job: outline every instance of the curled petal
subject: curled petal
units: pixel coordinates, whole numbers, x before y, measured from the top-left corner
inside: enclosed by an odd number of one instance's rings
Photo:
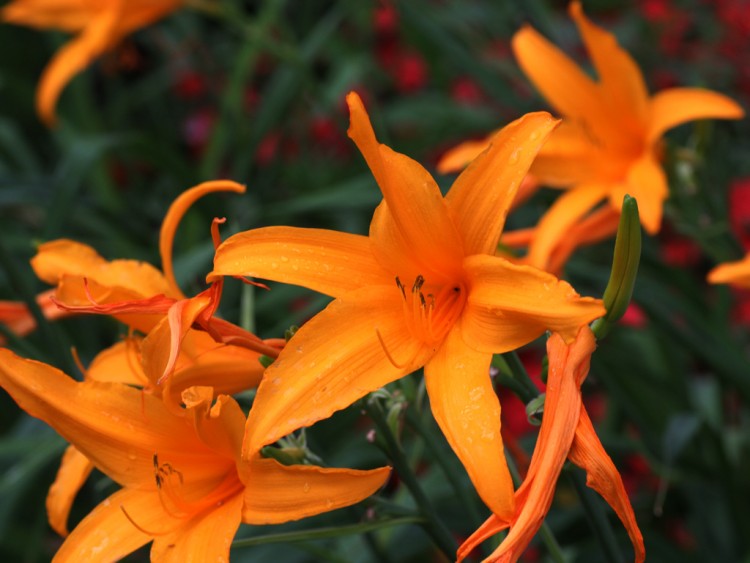
[[[164,275],[171,291],[171,295],[179,299],[185,298],[174,277],[172,258],[172,250],[175,233],[182,218],[189,208],[199,199],[210,193],[231,191],[237,193],[244,193],[246,189],[243,185],[227,180],[205,182],[187,190],[175,199],[164,218],[160,230],[159,247]]]
[[[301,427],[310,425],[349,405],[363,396],[421,367],[433,352],[411,334],[405,320],[401,295],[396,287],[371,286],[346,294],[332,302],[327,308],[301,327],[267,371],[260,385],[248,419],[242,457],[249,460],[264,445],[271,443]]]
[[[552,503],[555,485],[574,438],[582,404],[580,385],[588,372],[590,357],[597,345],[589,327],[583,327],[574,342],[568,346],[558,334],[553,334],[548,341],[549,371],[543,420],[526,479],[516,494],[518,510],[508,535],[487,560],[516,562],[540,527]]]
[[[366,285],[392,283],[392,279],[382,268],[373,257],[367,237],[325,230],[287,227],[270,227],[243,232],[230,237],[217,249],[214,261],[214,270],[208,276],[208,282],[215,281],[218,276],[249,276],[303,286],[334,297]]]
[[[170,307],[166,317],[162,319],[143,341],[141,349],[144,372],[153,385],[160,385],[173,372],[180,350],[180,345],[186,334],[197,318],[211,303],[211,295],[204,292],[193,298],[178,301]]]
[[[68,446],[63,456],[55,481],[50,488],[46,500],[48,519],[51,527],[62,537],[66,537],[68,533],[67,522],[71,507],[76,495],[90,474],[94,466],[89,459],[82,454],[73,446]]]
[[[250,524],[276,524],[315,515],[354,504],[373,494],[384,485],[390,474],[390,468],[386,467],[370,470],[361,470],[330,468],[302,465],[285,466],[272,459],[263,459],[256,457],[250,463],[249,478],[246,488],[242,513],[242,521]]]
[[[697,88],[672,88],[657,93],[650,99],[648,140],[653,143],[657,140],[668,130],[676,126],[693,120],[713,118],[732,119],[741,119],[744,115],[744,111],[741,106],[728,97],[710,90]]]
[[[489,374],[491,354],[478,352],[465,344],[457,327],[449,333],[436,355],[425,365],[425,378],[432,412],[446,438],[466,469],[479,495],[494,514],[506,519],[512,518],[514,510],[513,484],[505,459],[500,429],[500,404],[491,382]]]
[[[577,428],[571,449],[568,456],[571,461],[586,471],[587,477],[587,485],[597,491],[615,511],[625,527],[633,545],[636,563],[642,563],[645,559],[645,549],[642,535],[638,526],[620,474],[598,438],[584,406],[582,406]]]

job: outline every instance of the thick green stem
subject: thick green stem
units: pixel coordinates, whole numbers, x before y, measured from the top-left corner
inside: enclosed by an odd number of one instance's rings
[[[363,401],[364,408],[373,421],[380,436],[386,441],[387,453],[400,478],[411,494],[424,520],[423,526],[425,530],[433,539],[438,547],[450,560],[454,560],[456,556],[457,546],[449,531],[437,517],[437,513],[420,486],[416,477],[408,463],[406,457],[395,436],[391,431],[381,407],[376,400],[371,399]]]

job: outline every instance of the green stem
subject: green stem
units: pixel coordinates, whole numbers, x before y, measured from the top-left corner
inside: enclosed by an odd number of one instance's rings
[[[267,544],[297,542],[340,537],[346,535],[354,535],[378,530],[387,527],[411,524],[420,524],[425,521],[420,517],[404,517],[343,526],[339,526],[272,534],[236,540],[232,544],[232,548],[239,548],[250,547]]]
[[[540,395],[539,389],[529,376],[518,355],[514,350],[495,357],[496,361],[504,362],[510,373],[514,382],[511,386],[518,395],[521,400],[526,404]]]
[[[420,486],[416,477],[408,463],[407,459],[396,438],[391,431],[381,407],[376,400],[363,400],[365,410],[373,421],[378,432],[385,441],[388,449],[387,453],[397,472],[402,481],[408,489],[417,505],[420,513],[424,519],[423,528],[433,539],[441,551],[451,560],[455,559],[457,546],[449,531],[437,517],[434,508]]]
[[[439,445],[432,434],[425,427],[418,414],[412,409],[406,408],[406,420],[409,425],[423,440],[427,448],[432,452],[434,460],[435,459],[454,490],[456,496],[463,505],[465,510],[469,516],[472,528],[478,528],[483,521],[472,496],[468,494],[462,485],[463,481],[462,475],[458,472],[453,464],[449,463],[441,453]]]
[[[588,520],[603,549],[606,559],[610,563],[623,563],[622,554],[619,547],[613,530],[607,515],[603,509],[600,502],[594,498],[592,493],[586,486],[581,474],[566,468],[566,472],[576,491],[580,499]]]

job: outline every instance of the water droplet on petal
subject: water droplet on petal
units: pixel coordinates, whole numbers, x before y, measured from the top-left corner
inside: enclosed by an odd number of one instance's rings
[[[305,482],[303,486],[303,492],[305,493],[309,493],[310,489],[310,487],[309,483]]]

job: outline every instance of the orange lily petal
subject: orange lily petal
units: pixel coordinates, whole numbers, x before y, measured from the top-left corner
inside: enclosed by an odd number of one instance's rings
[[[173,372],[180,350],[180,344],[198,316],[211,304],[211,296],[203,293],[193,298],[180,300],[170,307],[166,317],[162,319],[143,341],[141,349],[144,372],[153,385],[160,385]]]
[[[738,261],[721,264],[712,269],[708,274],[707,279],[709,283],[716,284],[731,284],[740,287],[750,287],[750,254]]]
[[[61,48],[44,71],[39,83],[37,94],[37,111],[43,121],[49,126],[54,125],[56,120],[55,111],[55,106],[62,90],[75,75],[86,67],[119,39],[118,24],[122,14],[124,0],[114,0],[108,8],[97,13],[97,17],[92,18],[81,34]]]
[[[632,164],[628,172],[625,183],[617,185],[610,191],[609,198],[610,204],[620,212],[625,194],[636,198],[641,222],[645,230],[650,234],[656,234],[660,229],[663,210],[663,204],[669,194],[669,190],[666,175],[653,154],[647,153]]]
[[[196,432],[203,443],[230,459],[234,459],[236,463],[240,462],[240,454],[244,432],[246,417],[239,405],[233,398],[226,395],[220,395],[216,397],[216,402],[212,405],[215,394],[214,388],[205,386],[201,387],[195,386],[182,392],[182,400],[188,410],[188,416],[192,419]]]
[[[595,338],[588,327],[583,327],[573,343],[569,345],[558,335],[553,333],[548,340],[549,371],[543,420],[527,477],[522,486],[517,492],[518,514],[512,523],[509,534],[487,560],[516,562],[540,527],[552,503],[555,485],[573,441],[582,404],[580,386],[588,372],[590,357],[596,346]]]
[[[0,349],[0,384],[27,413],[44,421],[75,446],[101,470],[121,485],[140,485],[153,482],[154,469],[153,458],[155,453],[168,459],[173,465],[190,467],[192,480],[211,480],[225,473],[227,460],[220,457],[196,438],[194,429],[187,419],[173,416],[166,410],[161,400],[129,386],[112,383],[77,382],[58,370],[40,362],[22,359],[8,350]]]
[[[456,563],[459,563],[467,557],[483,542],[492,536],[509,527],[509,523],[500,519],[497,515],[493,514],[458,547]]]
[[[698,88],[672,88],[657,93],[650,99],[648,139],[651,143],[658,140],[666,131],[676,126],[693,120],[710,118],[733,119],[741,119],[744,115],[744,111],[741,106],[728,97],[710,90]]]
[[[300,519],[354,504],[373,494],[384,485],[390,474],[390,468],[386,467],[370,470],[361,470],[326,468],[304,465],[285,466],[272,459],[257,458],[251,461],[250,477],[246,485],[242,515],[242,521],[251,524],[275,524]]]
[[[572,226],[592,209],[607,195],[608,186],[594,185],[573,187],[560,196],[540,220],[537,226],[537,233],[527,255],[527,262],[531,265],[541,269],[546,269],[550,254]]]
[[[583,184],[607,179],[620,180],[624,175],[630,160],[627,155],[621,155],[611,151],[607,152],[603,146],[593,142],[586,128],[580,122],[564,119],[558,128],[553,131],[532,164],[530,171],[543,184],[553,187],[568,187],[572,185]]]
[[[512,48],[519,65],[524,73],[550,105],[563,117],[586,123],[592,134],[601,139],[608,139],[618,134],[617,128],[611,125],[608,112],[603,103],[597,84],[579,68],[577,64],[530,26],[524,26],[514,36],[511,42]]]
[[[68,533],[67,522],[72,504],[78,492],[90,474],[94,466],[89,459],[78,451],[75,446],[69,445],[62,458],[60,467],[55,480],[49,490],[46,500],[48,519],[51,527],[62,537],[67,537]]]
[[[76,313],[99,314],[110,315],[134,329],[147,333],[159,322],[174,303],[175,299],[161,294],[146,298],[131,290],[103,285],[84,277],[64,275],[59,281],[55,295],[55,303],[69,314]]]
[[[437,171],[442,174],[461,171],[473,161],[478,156],[488,148],[493,137],[497,131],[495,131],[486,137],[480,140],[476,140],[466,141],[446,151],[439,160],[436,166]]]
[[[347,97],[350,114],[349,136],[355,143],[367,162],[384,196],[385,205],[381,204],[381,213],[393,222],[408,252],[409,262],[418,264],[423,271],[439,274],[445,272],[445,268],[439,268],[435,264],[450,264],[457,268],[463,253],[460,240],[439,188],[432,177],[419,163],[379,143],[376,138],[367,113],[358,95],[352,91]],[[372,247],[382,264],[398,271],[400,264],[393,264],[387,245],[390,241],[390,236],[383,245],[371,228]]]
[[[153,538],[137,528],[125,515],[123,507],[129,515],[141,528],[149,530],[163,530],[167,527],[176,525],[175,521],[166,514],[156,493],[123,488],[103,501],[78,524],[57,552],[53,561],[57,563],[97,560],[102,561],[117,561],[149,542]]]
[[[16,301],[0,301],[0,323],[4,324],[18,336],[24,336],[32,332],[36,327],[36,321],[31,313],[25,303]],[[36,298],[36,301],[46,319],[51,321],[68,316],[68,312],[58,307],[49,297],[53,297],[56,290],[52,289],[39,293]],[[4,340],[0,336],[0,343]]]
[[[164,536],[155,536],[150,555],[151,561],[158,561],[168,563],[180,563],[190,561],[205,561],[228,562],[230,558],[230,547],[241,521],[242,495],[238,494],[214,506],[209,510],[185,523],[173,532]]]
[[[465,259],[465,268],[470,288],[461,326],[465,342],[474,348],[486,352],[499,353],[514,349],[532,340],[548,330],[559,332],[568,342],[574,338],[580,327],[605,314],[601,300],[579,296],[567,282],[559,280],[552,275],[532,267],[513,264],[499,257],[476,255]]]
[[[173,242],[178,225],[189,208],[198,200],[208,194],[218,192],[226,192],[245,193],[246,187],[235,182],[227,180],[216,180],[202,183],[187,190],[174,200],[165,216],[160,229],[159,248],[164,274],[172,296],[181,299],[185,298],[178,285],[174,276],[172,257]]]
[[[474,160],[457,179],[446,196],[446,200],[463,240],[465,254],[494,254],[507,214],[516,195],[517,190],[527,173],[534,158],[550,133],[559,122],[545,112],[527,114],[505,127],[493,138],[489,149]]]
[[[0,12],[0,19],[5,22],[34,27],[39,29],[54,28],[71,32],[78,31],[84,28],[91,18],[92,12],[85,4],[74,5],[70,2],[61,2],[55,5],[47,1],[15,0],[4,6]]]
[[[568,456],[571,461],[586,471],[587,475],[587,485],[598,492],[614,510],[624,525],[634,547],[636,563],[642,563],[645,559],[645,548],[642,535],[638,526],[620,474],[609,456],[604,449],[594,429],[585,407],[581,405],[581,411],[572,446]]]
[[[259,361],[260,354],[245,348],[217,343],[204,331],[189,330],[183,340],[174,373],[165,381],[161,399],[179,409],[182,391],[194,386],[211,386],[216,395],[232,394],[256,387],[260,382],[265,369]]]
[[[86,371],[86,379],[90,381],[114,382],[138,386],[143,386],[148,383],[148,379],[142,369],[140,359],[140,350],[142,339],[133,337],[124,340],[99,353],[93,360]]]
[[[504,518],[512,517],[514,510],[513,483],[506,463],[500,429],[500,404],[491,382],[489,371],[492,354],[476,351],[465,344],[457,326],[449,334],[436,354],[425,366],[425,377],[432,413],[446,438],[468,473],[479,495],[492,512]]]
[[[56,285],[63,276],[80,276],[104,286],[126,289],[139,296],[148,297],[161,294],[170,295],[169,287],[160,271],[149,264],[133,260],[122,260],[106,261],[90,246],[67,239],[60,239],[40,245],[36,254],[31,260],[31,265],[38,277],[47,284]]]
[[[576,1],[569,4],[569,13],[576,23],[596,70],[600,83],[601,95],[609,105],[610,115],[617,120],[623,129],[617,137],[607,139],[607,144],[614,144],[632,143],[643,138],[646,121],[646,115],[649,96],[641,71],[627,52],[619,46],[614,35],[595,25],[584,14],[580,2]]]
[[[239,233],[228,238],[216,251],[213,270],[206,279],[212,283],[220,276],[249,276],[307,287],[324,294],[336,297],[357,288],[373,284],[392,283],[392,279],[381,267],[373,257],[367,237],[327,230],[286,227],[267,227]]]
[[[249,459],[264,445],[271,443],[297,429],[328,417],[368,393],[417,369],[433,352],[412,336],[405,321],[401,296],[395,287],[371,286],[346,294],[332,302],[328,307],[301,327],[267,371],[260,385],[248,419],[243,447],[243,459]]]
[[[403,268],[416,264],[424,275],[429,278],[453,277],[458,272],[464,252],[462,241],[440,190],[432,177],[420,164],[408,157],[392,150],[384,145],[379,145],[380,158],[383,168],[379,184],[385,200],[379,207],[379,212],[392,221],[399,234],[408,259],[406,263],[394,260],[391,251],[391,237],[382,240],[371,226],[370,238],[374,254],[381,264],[392,272],[398,272]],[[352,120],[358,114],[352,112]]]

